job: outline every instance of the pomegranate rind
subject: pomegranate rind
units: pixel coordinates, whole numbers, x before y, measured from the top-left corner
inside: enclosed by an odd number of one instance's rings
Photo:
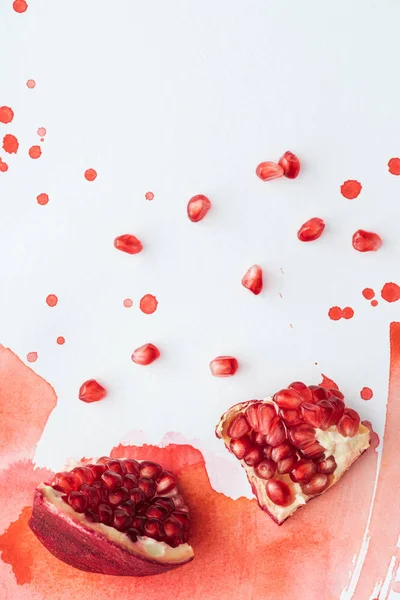
[[[127,576],[146,576],[160,574],[192,561],[194,555],[192,547],[188,544],[182,544],[175,548],[147,537],[139,537],[137,542],[133,542],[124,534],[111,527],[98,523],[92,523],[86,520],[83,514],[77,513],[61,499],[61,494],[48,485],[42,484],[35,491],[32,514],[29,523],[30,528],[43,545],[56,557],[66,563],[80,570],[110,575]]]

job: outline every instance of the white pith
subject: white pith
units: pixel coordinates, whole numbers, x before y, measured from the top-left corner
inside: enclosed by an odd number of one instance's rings
[[[316,429],[316,437],[318,441],[325,449],[325,457],[334,456],[337,467],[331,478],[331,483],[325,491],[329,490],[342,476],[351,465],[370,445],[370,430],[360,423],[358,431],[354,437],[343,437],[334,425],[327,430]],[[289,475],[274,474],[274,478],[286,482],[292,490],[293,502],[287,506],[280,506],[273,503],[266,494],[266,481],[259,478],[256,474],[254,469],[241,460],[241,464],[245,468],[249,481],[257,490],[259,504],[264,507],[281,523],[294,513],[298,508],[315,496],[307,496],[302,490],[301,486],[290,479]],[[234,406],[224,413],[216,430],[218,436],[222,439],[229,450],[231,438],[227,434],[227,430],[230,423],[236,416],[244,412],[250,402],[245,402]],[[278,412],[278,406],[273,402],[272,397],[263,399],[264,403],[274,405]]]
[[[84,514],[75,512],[69,505],[62,500],[62,493],[45,484],[40,484],[38,487],[42,493],[50,511],[67,520],[70,525],[94,531],[103,536],[108,540],[113,542],[122,547],[133,555],[137,557],[155,562],[171,564],[178,564],[189,561],[194,555],[192,547],[186,543],[173,548],[164,542],[157,541],[146,536],[140,536],[136,542],[132,542],[125,533],[117,531],[115,528],[99,523],[94,523],[90,522],[85,518]]]

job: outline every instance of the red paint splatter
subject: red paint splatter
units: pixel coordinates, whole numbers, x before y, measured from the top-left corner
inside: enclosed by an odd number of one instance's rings
[[[343,314],[342,313],[342,309],[339,307],[335,306],[335,307],[330,308],[328,312],[328,315],[331,319],[336,321],[342,318]]]
[[[141,298],[140,303],[140,308],[143,313],[147,314],[151,314],[155,312],[157,308],[158,304],[156,297],[150,294],[147,294]]]
[[[126,298],[123,302],[124,307],[130,308],[131,306],[132,308],[133,302],[130,298]]]
[[[58,302],[58,298],[56,295],[52,294],[51,294],[46,297],[46,302],[48,305],[48,306],[52,307],[56,306]]]
[[[382,298],[388,302],[394,302],[399,300],[400,298],[400,287],[396,284],[392,282],[388,283],[385,283],[381,291],[381,294]]]
[[[340,189],[343,196],[348,199],[353,199],[357,198],[361,191],[362,187],[362,186],[358,181],[354,180],[346,180],[342,185]]]
[[[150,201],[154,199],[154,193],[152,192],[146,192],[145,196],[146,200],[149,200]]]
[[[35,80],[31,79],[30,79],[26,82],[26,86],[30,89],[31,89],[35,88],[36,84]]]
[[[29,156],[33,159],[39,159],[42,153],[41,147],[37,145],[33,145],[29,150]]]
[[[37,358],[38,360],[38,356],[37,352],[30,352],[27,354],[27,358],[28,362],[36,362]]]
[[[27,2],[24,0],[14,0],[13,4],[13,8],[15,12],[19,13],[23,13],[27,10],[28,6]]]
[[[390,173],[394,175],[400,175],[400,158],[391,158],[388,163],[388,168]]]
[[[363,295],[365,299],[370,300],[373,298],[374,298],[375,294],[374,290],[370,288],[366,288],[362,291],[362,295]]]
[[[337,384],[331,379],[327,377],[323,374],[321,374],[323,379],[319,385],[327,389],[335,389],[339,390],[339,388]]]
[[[63,345],[65,342],[65,338],[63,336],[59,336],[56,341],[58,345]]]
[[[376,300],[372,300],[371,302],[371,306],[374,307],[376,307],[378,305],[378,301]]]
[[[39,129],[38,127],[37,134],[41,137],[45,136],[47,132],[46,129],[47,128],[40,127]]]
[[[40,138],[40,141],[43,142],[44,142],[44,138]]]
[[[42,193],[37,196],[37,201],[39,205],[45,205],[49,202],[49,198],[48,194],[44,193]]]
[[[14,114],[13,110],[9,107],[5,106],[1,106],[3,107],[0,107],[0,122],[6,124],[10,123],[13,119],[14,118]]]
[[[6,163],[0,158],[0,172],[4,172],[8,171],[8,164]]]
[[[351,319],[354,315],[354,310],[350,307],[345,307],[342,312],[342,314],[343,318],[347,319]]]
[[[4,136],[3,141],[3,148],[6,152],[10,154],[14,153],[18,153],[17,152],[19,145],[18,139],[12,134],[8,134]]]
[[[87,181],[93,181],[97,178],[97,174],[96,170],[90,168],[85,171],[84,175]]]
[[[373,396],[373,392],[371,388],[367,387],[363,387],[361,391],[360,390],[360,395],[363,400],[370,400]]]

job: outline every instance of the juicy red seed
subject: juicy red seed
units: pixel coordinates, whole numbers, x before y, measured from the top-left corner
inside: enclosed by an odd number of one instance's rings
[[[140,537],[140,532],[137,530],[133,528],[131,528],[126,531],[126,534],[132,542],[136,542],[138,537],[139,535]]]
[[[156,481],[156,486],[157,494],[164,494],[168,493],[176,487],[176,478],[172,473],[164,470]]]
[[[251,440],[256,444],[262,446],[264,446],[265,442],[265,435],[261,434],[263,433],[258,433],[254,431],[252,431],[250,435]]]
[[[310,389],[312,394],[313,400],[309,401],[314,403],[320,400],[324,400],[328,398],[329,396],[328,390],[325,388],[321,386],[313,386],[315,385],[309,386],[309,390]]]
[[[91,486],[87,484],[83,484],[80,488],[80,491],[86,494],[88,499],[88,503],[91,508],[97,508],[100,502],[100,496],[96,488]]]
[[[310,426],[306,424],[301,424],[294,427],[288,431],[288,437],[292,444],[298,448],[303,448],[309,445],[315,441],[315,429]]]
[[[258,295],[262,291],[263,285],[263,276],[261,267],[258,265],[252,265],[248,270],[242,279],[242,285],[246,288],[250,290],[254,295]]]
[[[330,421],[330,425],[337,425],[340,420],[344,414],[345,406],[344,402],[340,399],[335,397],[331,397],[330,400],[331,404],[333,407],[333,412]]]
[[[143,491],[146,500],[149,500],[154,497],[154,496],[156,492],[156,486],[153,480],[149,478],[140,478],[138,482],[138,487]],[[131,500],[132,498],[132,493],[131,495]]]
[[[80,483],[76,476],[68,472],[60,472],[56,474],[52,482],[52,487],[57,490],[67,493],[71,491],[77,491],[79,487]]]
[[[302,447],[301,453],[308,458],[312,459],[313,460],[317,460],[323,457],[325,451],[323,447],[316,441],[314,441],[314,442],[303,448]]]
[[[296,410],[300,405],[303,401],[302,397],[296,390],[292,389],[283,389],[278,392],[274,395],[273,399],[279,407],[283,409],[287,409]]]
[[[360,252],[377,251],[382,245],[382,239],[378,234],[359,229],[353,235],[352,240],[352,244],[354,249]]]
[[[273,446],[267,445],[263,448],[263,453],[266,458],[271,459],[272,455]]]
[[[106,463],[106,469],[117,473],[121,475],[122,476],[126,474],[127,470],[125,465],[123,461],[116,459],[112,459]]]
[[[182,526],[173,518],[169,518],[164,521],[163,526],[164,524],[164,530],[167,537],[172,538],[181,536],[182,532]]]
[[[73,473],[77,478],[81,484],[85,483],[90,484],[94,481],[94,477],[92,471],[85,466],[86,467],[77,467],[73,469],[72,469],[71,473]]]
[[[98,511],[99,517],[101,522],[106,525],[110,525],[112,520],[113,513],[111,508],[107,505],[106,504],[102,504],[98,507]]]
[[[162,522],[156,519],[147,519],[147,520],[144,526],[144,534],[145,534],[154,539],[159,541],[163,539],[165,535],[163,526]]]
[[[302,486],[303,492],[307,495],[313,495],[318,494],[324,491],[328,487],[329,483],[329,478],[327,474],[317,473],[311,480],[310,482]]]
[[[307,484],[314,476],[317,472],[317,467],[313,461],[302,459],[297,461],[289,475],[292,481],[302,484]]]
[[[337,424],[343,415],[344,411],[344,405],[343,401],[332,396],[329,400],[322,400],[317,403],[317,406],[320,407],[322,416],[320,428],[324,430],[328,429],[331,425]]]
[[[143,502],[145,498],[145,494],[141,488],[137,487],[130,490],[130,498],[135,504],[135,505],[139,504]]]
[[[121,475],[112,471],[107,470],[101,475],[101,479],[108,490],[114,490],[122,486],[123,482],[123,479]]]
[[[300,169],[300,162],[296,155],[290,151],[286,151],[280,159],[279,159],[278,163],[283,169],[285,177],[292,179],[296,178],[298,176]]]
[[[289,486],[284,482],[280,480],[274,479],[269,479],[266,485],[266,491],[268,496],[273,503],[282,506],[287,506],[291,501],[291,492]]]
[[[250,426],[245,416],[241,415],[232,420],[228,427],[227,432],[228,436],[233,439],[238,439],[244,436],[250,432]]]
[[[114,511],[113,520],[113,527],[119,531],[124,531],[128,530],[131,526],[132,522],[132,517],[124,510],[119,508]]]
[[[143,477],[151,478],[156,479],[158,478],[162,471],[162,467],[158,464],[153,462],[148,461],[144,461],[140,463],[140,476]]]
[[[218,377],[224,377],[233,376],[236,372],[238,368],[238,362],[236,358],[229,356],[218,356],[210,362],[210,370],[213,376]]]
[[[282,177],[284,174],[284,170],[282,166],[278,164],[273,162],[267,161],[268,162],[263,162],[258,165],[256,169],[256,174],[261,180],[266,181]]]
[[[203,219],[211,207],[211,201],[205,196],[200,194],[196,195],[189,200],[187,207],[187,212],[189,219],[193,222],[198,222]]]
[[[81,513],[85,512],[88,506],[88,500],[87,496],[83,492],[75,491],[70,491],[67,499],[68,503],[76,512]]]
[[[321,473],[327,474],[331,474],[336,470],[337,466],[335,459],[333,456],[329,456],[328,458],[320,460],[317,464],[318,470]]]
[[[96,490],[99,496],[101,504],[102,503],[104,503],[108,501],[108,491],[105,487],[102,481],[94,481],[92,485]]]
[[[334,396],[340,399],[340,400],[344,400],[344,395],[341,391],[336,389],[331,388],[327,390],[330,394],[330,396]]]
[[[280,409],[279,414],[281,418],[285,423],[288,427],[292,427],[301,423],[302,421],[301,416],[298,410],[282,409]]]
[[[278,462],[277,469],[278,473],[281,474],[286,474],[290,472],[294,466],[297,461],[297,457],[293,455],[292,455]]]
[[[100,465],[105,465],[108,461],[112,460],[114,460],[110,457],[103,456],[97,460],[97,464]],[[104,470],[103,471],[104,473]]]
[[[114,506],[117,506],[123,502],[124,502],[130,498],[130,494],[128,489],[123,486],[113,491],[110,491],[108,499],[110,504]]]
[[[99,464],[87,464],[86,467],[92,472],[94,479],[100,479],[100,478],[102,474],[106,469],[105,465]]]
[[[340,434],[346,437],[354,437],[358,431],[360,423],[360,418],[357,412],[352,409],[345,409],[344,413],[337,426],[338,430]]]
[[[312,400],[312,395],[311,391],[308,386],[307,386],[302,382],[301,382],[295,381],[297,382],[292,382],[288,387],[297,391],[302,397],[304,402],[311,402]]]
[[[324,221],[319,218],[315,217],[310,219],[303,224],[299,230],[297,234],[298,239],[303,242],[308,242],[313,241],[319,238],[322,234],[325,227]]]
[[[130,501],[132,500],[129,500],[122,502],[119,507],[121,509],[126,511],[129,515],[133,517],[135,515],[136,509],[134,502]]]
[[[283,423],[277,415],[271,423],[269,432],[266,436],[266,443],[274,447],[282,443],[286,440],[286,431]]]
[[[156,346],[150,343],[148,343],[136,349],[133,353],[131,358],[134,363],[139,365],[146,366],[152,363],[160,357],[160,352]]]
[[[133,235],[129,234],[124,234],[115,238],[114,243],[114,247],[119,250],[133,255],[139,253],[143,248],[142,244],[138,238]]]
[[[307,403],[303,403],[301,407],[301,414],[304,422],[313,427],[318,428],[321,426],[322,420],[322,415],[321,408],[316,404]]]
[[[100,522],[100,519],[98,514],[92,510],[89,510],[85,512],[85,516],[86,518],[89,522],[98,523]]]
[[[244,456],[244,460],[247,465],[253,467],[263,460],[263,452],[260,446],[255,446]]]
[[[169,512],[173,511],[176,507],[175,503],[174,501],[175,499],[169,498],[158,497],[153,500],[153,505],[158,505],[162,506],[168,510],[168,512]]]
[[[294,454],[294,450],[292,446],[287,442],[283,442],[283,443],[277,446],[272,449],[271,457],[273,461],[277,462],[287,458],[293,455]]]
[[[124,461],[128,474],[132,474],[136,477],[138,477],[140,472],[140,463],[137,461],[133,459],[125,459],[125,461]]]
[[[169,514],[169,511],[164,507],[160,505],[152,505],[147,509],[146,514],[147,517],[158,519],[163,521]]]
[[[269,459],[263,459],[255,468],[255,472],[257,476],[261,478],[266,480],[271,478],[275,475],[276,469],[276,464],[273,460]]]
[[[270,432],[270,428],[272,423],[276,417],[276,412],[275,408],[272,404],[268,403],[261,402],[257,402],[250,405],[246,410],[246,417],[252,428],[255,432],[264,434],[265,435]]]
[[[144,525],[146,521],[146,517],[136,515],[138,516],[133,517],[132,522],[132,527],[136,529],[139,533],[140,534],[142,534],[144,529]]]
[[[172,517],[182,526],[184,530],[188,530],[189,528],[190,522],[190,518],[188,514],[180,511],[176,511],[172,513],[171,517]]]
[[[123,477],[123,485],[129,490],[136,488],[138,484],[138,478],[131,474],[128,474]]]
[[[247,453],[251,450],[252,446],[251,440],[246,437],[235,440],[231,440],[230,445],[230,449],[235,456],[241,461]]]
[[[82,384],[79,390],[79,399],[87,403],[95,402],[104,399],[107,394],[107,390],[96,381],[97,380],[92,379],[87,381]]]

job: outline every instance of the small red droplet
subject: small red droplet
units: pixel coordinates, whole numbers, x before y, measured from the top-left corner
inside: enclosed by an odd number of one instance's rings
[[[56,341],[58,345],[63,345],[65,342],[65,338],[63,336],[59,336]]]
[[[371,302],[371,306],[376,307],[378,305],[378,301],[376,300],[372,300]]]
[[[85,171],[84,175],[87,181],[93,181],[97,178],[97,174],[96,170],[90,168]]]
[[[79,390],[79,399],[85,402],[89,403],[98,401],[103,399],[106,397],[107,393],[106,389],[97,382],[97,381],[93,379],[87,381],[82,384]]]
[[[38,359],[38,355],[37,352],[30,352],[27,354],[27,358],[28,362],[34,362]]]
[[[5,106],[1,106],[3,107],[0,107],[0,122],[6,124],[10,123],[13,119],[14,118],[14,114],[13,110],[9,107]]]
[[[52,294],[51,294],[46,297],[46,302],[48,305],[48,306],[52,307],[56,306],[58,302],[58,298],[56,295]]]
[[[375,294],[374,290],[370,288],[366,288],[362,291],[362,295],[363,295],[365,299],[370,300],[373,298],[374,298]]]
[[[18,139],[13,135],[9,134],[8,134],[4,136],[3,141],[3,148],[6,152],[10,154],[14,153],[18,153],[17,152],[19,145]]]
[[[133,255],[134,254],[140,253],[143,247],[139,239],[133,235],[129,234],[124,234],[114,239],[114,247],[119,250]]]
[[[259,164],[256,169],[256,175],[263,181],[267,181],[282,177],[284,175],[284,171],[283,167],[279,164],[270,161],[266,161]]]
[[[42,193],[37,196],[37,201],[39,205],[45,205],[49,202],[49,198],[48,194],[44,193]]]
[[[31,89],[35,88],[36,84],[35,80],[31,79],[30,79],[26,82],[26,86],[30,89]]]
[[[124,307],[125,307],[129,308],[133,306],[133,301],[129,298],[125,298],[127,299],[124,299],[123,303]]]
[[[44,142],[44,138],[40,138],[40,141],[43,142]]]
[[[146,192],[145,197],[145,199],[150,201],[154,199],[154,193],[149,191],[150,192]]]
[[[390,173],[394,175],[400,175],[400,158],[391,158],[388,163],[388,168]]]
[[[363,387],[361,391],[360,390],[360,395],[363,400],[370,400],[373,396],[373,392],[371,388],[367,387]]]
[[[47,133],[46,128],[40,127],[39,129],[38,127],[37,133],[40,137],[44,137],[46,134]]]
[[[300,162],[297,156],[290,151],[286,151],[280,159],[278,163],[284,170],[284,176],[288,178],[293,179],[297,177],[299,173],[300,169]]]
[[[396,284],[392,282],[388,283],[386,283],[383,287],[381,291],[381,295],[384,300],[388,302],[394,302],[399,300],[400,298],[400,287]]]
[[[6,163],[0,158],[0,172],[4,172],[8,171],[8,164]]]
[[[193,222],[198,222],[202,220],[210,209],[211,207],[211,202],[205,195],[199,194],[192,197],[189,201],[187,207],[187,212],[189,219]]]
[[[338,320],[343,317],[343,312],[341,308],[336,306],[331,308],[330,308],[328,312],[328,316],[333,320],[337,321]]]
[[[37,159],[41,156],[42,152],[41,147],[37,145],[33,145],[29,150],[29,156],[33,159]]]
[[[351,319],[354,315],[354,310],[350,307],[345,307],[342,312],[342,314],[343,318],[347,319]]]
[[[361,229],[356,231],[353,235],[352,240],[352,245],[355,250],[362,252],[377,251],[382,245],[382,241],[379,235],[375,233],[366,231]]]
[[[358,181],[354,180],[346,180],[342,185],[340,189],[341,189],[341,194],[346,198],[351,200],[357,198],[360,193],[362,189],[362,186]]]
[[[23,13],[27,10],[28,6],[27,2],[24,0],[14,0],[13,4],[13,8],[15,12],[19,13]]]
[[[140,309],[143,313],[147,314],[151,314],[155,312],[157,308],[158,304],[156,297],[150,294],[146,294],[141,298],[140,303]]]
[[[320,218],[314,217],[305,222],[301,227],[297,233],[298,239],[303,242],[308,242],[313,241],[319,238],[322,234],[324,230],[325,226],[324,221]]]

